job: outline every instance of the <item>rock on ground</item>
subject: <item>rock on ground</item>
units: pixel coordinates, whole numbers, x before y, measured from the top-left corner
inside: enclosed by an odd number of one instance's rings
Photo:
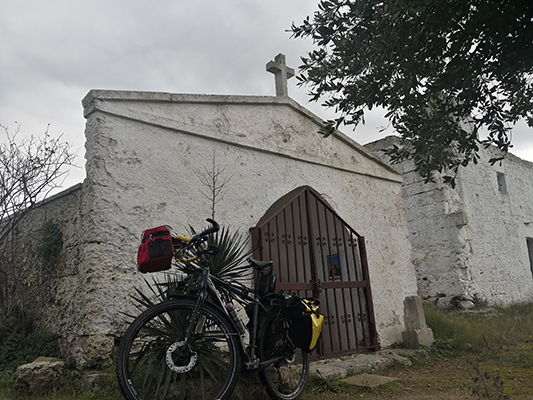
[[[39,359],[34,362],[22,365],[17,368],[18,383],[28,388],[29,393],[42,393],[50,390],[59,384],[60,377],[64,367],[64,362],[51,359],[44,359],[44,361],[39,361]]]

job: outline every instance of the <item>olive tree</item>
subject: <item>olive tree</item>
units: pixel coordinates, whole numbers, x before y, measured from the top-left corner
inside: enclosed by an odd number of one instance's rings
[[[533,127],[533,86],[532,81],[533,53],[533,2],[520,0],[321,0],[312,18],[307,17],[302,23],[292,25],[293,37],[310,37],[317,47],[303,56],[299,84],[308,86],[312,101],[324,100],[324,105],[336,109],[342,116],[330,121],[320,132],[327,136],[343,123],[356,126],[364,121],[365,112],[383,106],[391,124],[401,138],[401,145],[389,150],[392,160],[413,159],[420,174],[430,181],[434,171],[445,172],[451,183],[460,166],[478,162],[480,146],[496,145],[505,154],[511,146],[511,129],[520,118]]]

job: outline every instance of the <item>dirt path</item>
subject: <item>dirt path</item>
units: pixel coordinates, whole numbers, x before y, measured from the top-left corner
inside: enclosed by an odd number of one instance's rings
[[[396,378],[397,381],[375,388],[345,387],[310,388],[304,396],[304,400],[356,399],[360,398],[372,400],[451,400],[482,399],[487,398],[495,400],[511,399],[522,400],[533,400],[533,346],[525,345],[515,348],[507,349],[495,355],[486,354],[482,355],[471,354],[467,356],[454,358],[433,358],[431,362],[410,367],[398,367],[379,372],[380,375]],[[339,389],[337,393],[330,391]]]

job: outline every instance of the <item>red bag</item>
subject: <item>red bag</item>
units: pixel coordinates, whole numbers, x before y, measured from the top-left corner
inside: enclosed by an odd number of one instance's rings
[[[170,269],[174,251],[172,241],[171,228],[165,225],[143,231],[141,245],[139,246],[137,258],[138,268],[141,273],[154,272]]]

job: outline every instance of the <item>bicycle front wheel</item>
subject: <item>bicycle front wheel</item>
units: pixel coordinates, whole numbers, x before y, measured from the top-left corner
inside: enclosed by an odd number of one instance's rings
[[[287,335],[281,319],[273,319],[265,318],[263,327],[259,330],[262,334],[258,342],[258,351],[260,360],[264,361],[284,355],[282,359],[274,363],[259,371],[260,378],[268,393],[271,398],[279,400],[294,400],[301,396],[306,386],[309,375],[309,354],[305,353],[298,349],[293,349],[292,345],[288,341]]]
[[[117,375],[121,391],[127,400],[166,400],[181,399],[202,400],[227,399],[231,394],[237,382],[240,363],[240,355],[237,339],[238,335],[223,313],[212,304],[206,302],[200,312],[200,317],[190,346],[184,342],[185,334],[197,299],[182,298],[159,304],[143,313],[133,321],[121,341],[118,352],[117,365]]]

